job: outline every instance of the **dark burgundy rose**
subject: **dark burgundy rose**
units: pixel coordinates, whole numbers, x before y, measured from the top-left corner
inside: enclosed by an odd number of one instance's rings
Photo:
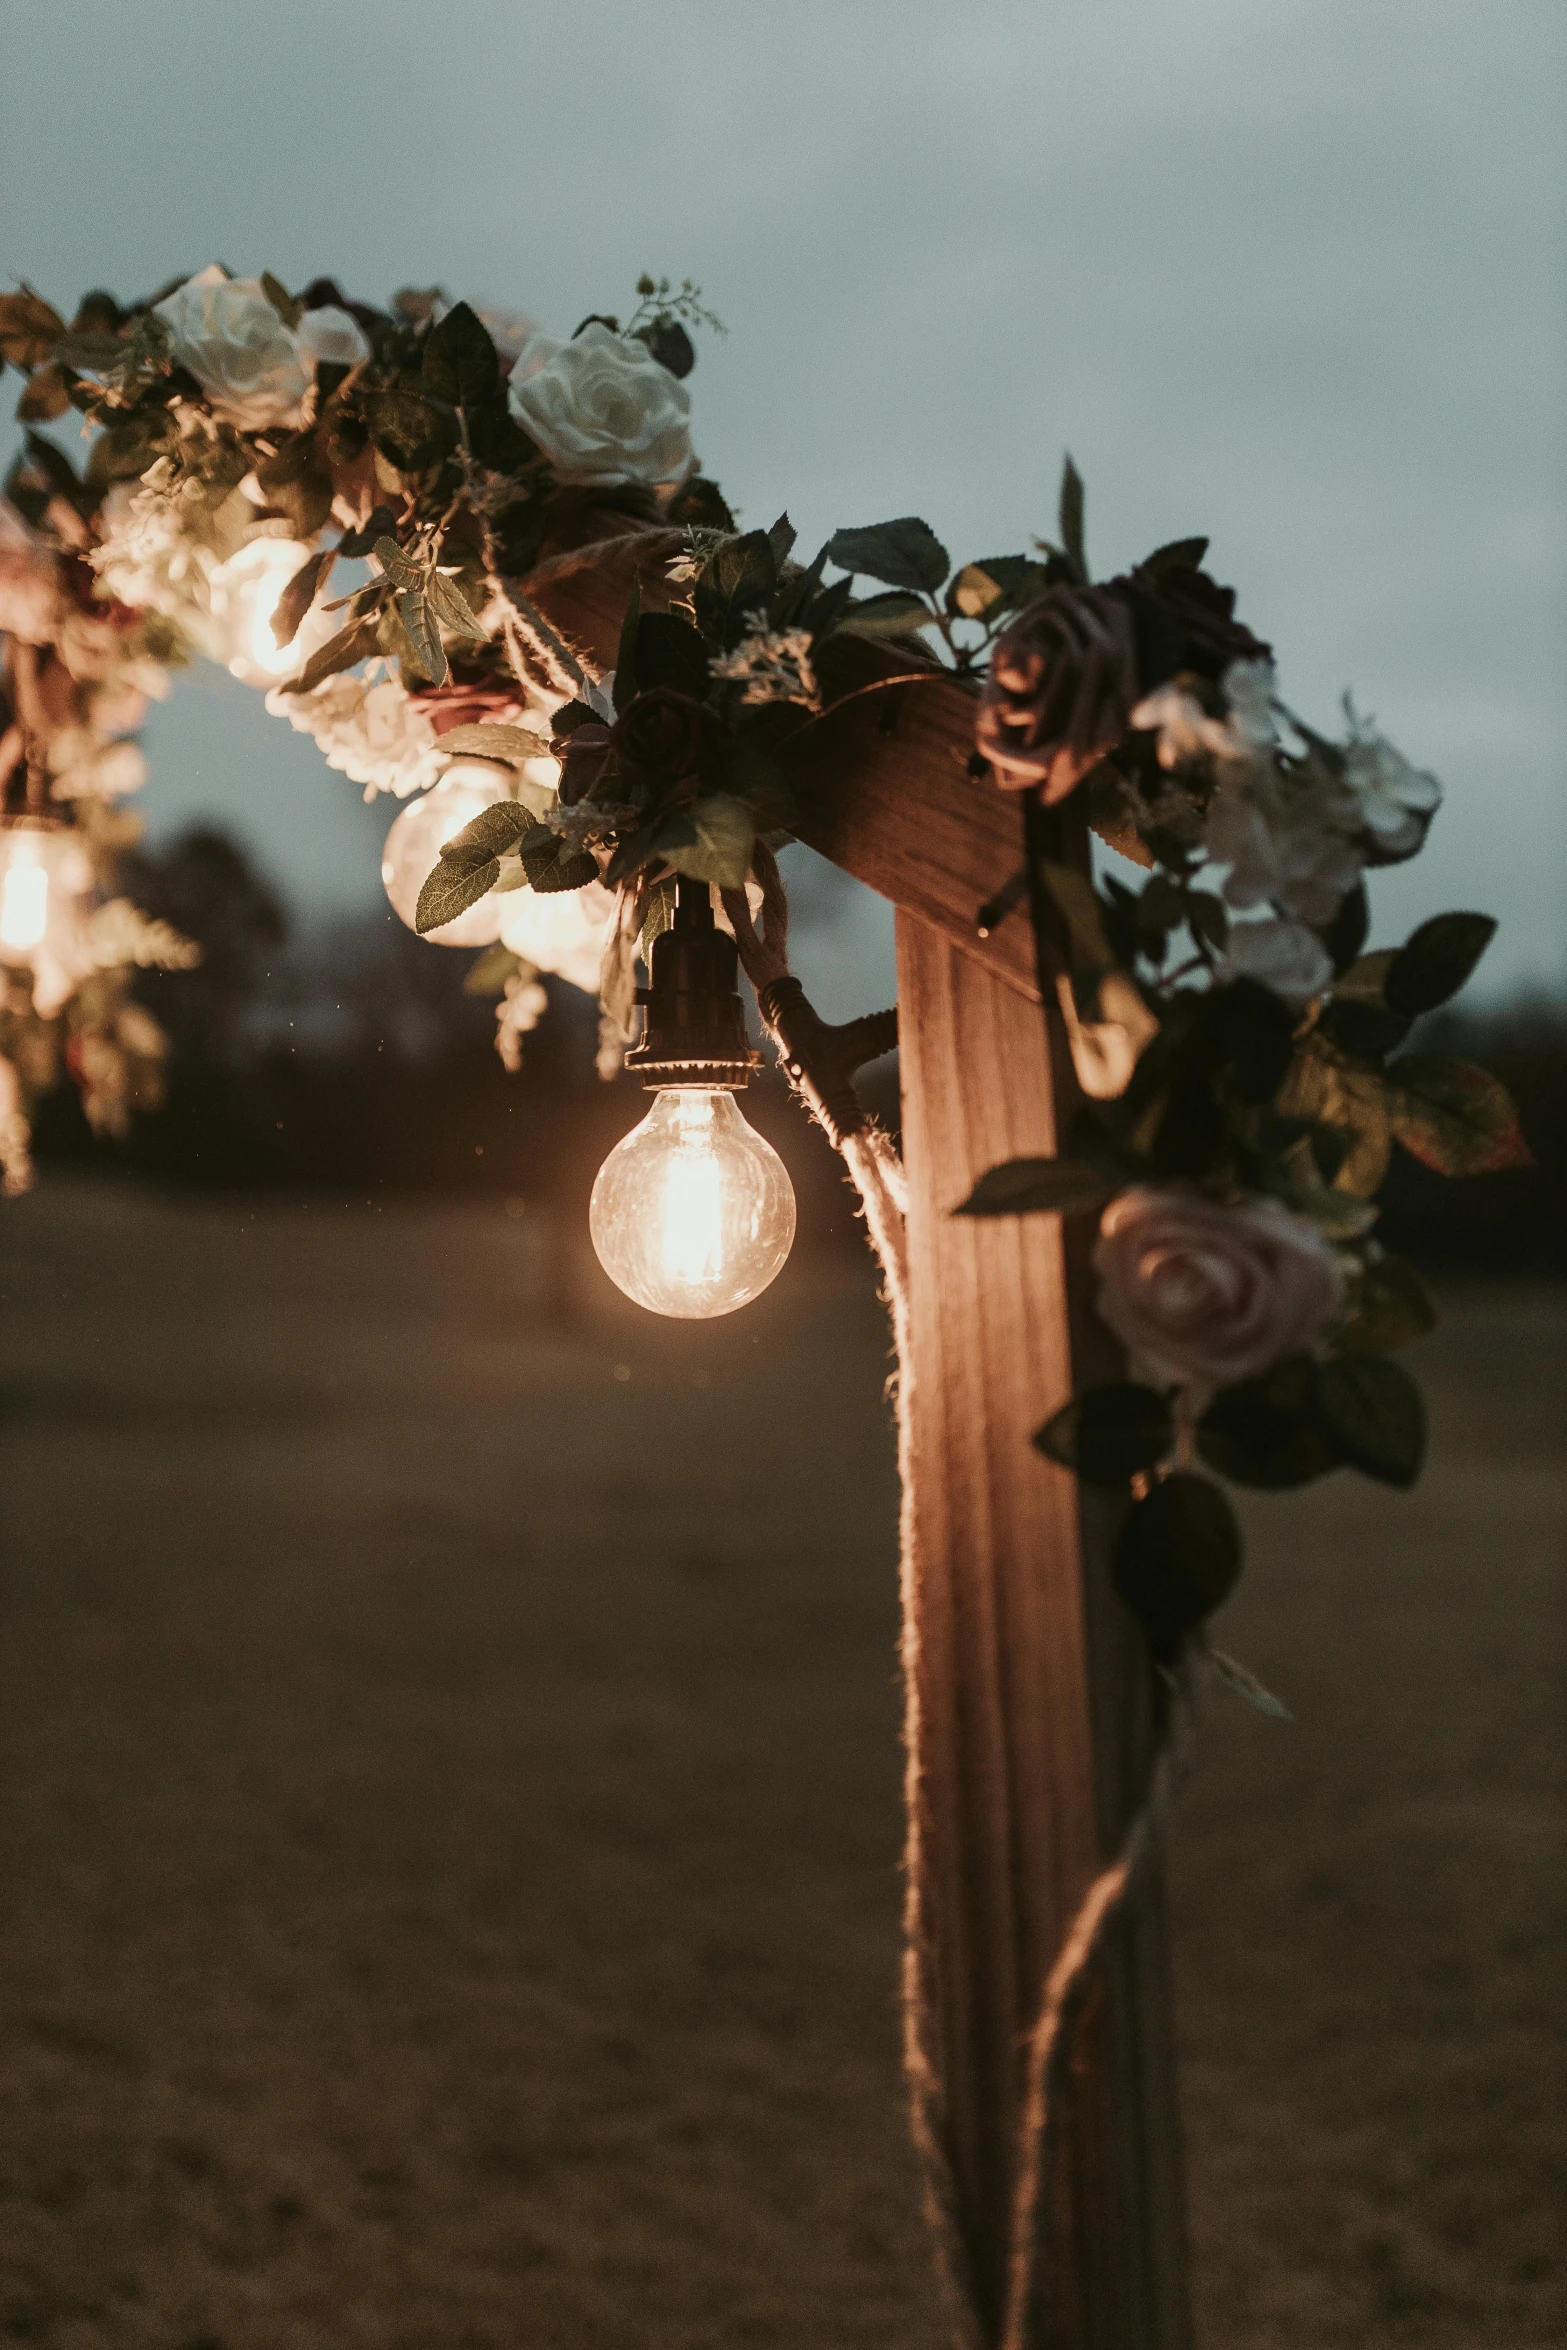
[[[1136,632],[1129,602],[1113,589],[1063,584],[1048,588],[997,638],[976,724],[977,745],[1005,789],[1023,789],[1042,784],[1047,804],[1063,800],[1124,734],[1131,709],[1140,697]]]
[[[717,743],[717,720],[704,704],[674,688],[661,685],[636,695],[610,731],[610,740],[624,767],[650,780],[674,781],[696,772]]]
[[[612,749],[611,731],[599,722],[585,722],[566,735],[557,735],[552,742],[553,753],[561,762],[559,797],[563,806],[574,806],[593,792]]]
[[[1137,618],[1140,678],[1146,692],[1185,668],[1219,681],[1233,661],[1267,659],[1272,649],[1234,617],[1235,590],[1221,586],[1200,568],[1188,565],[1163,567],[1156,572],[1137,571],[1111,584],[1113,591],[1127,596]]]

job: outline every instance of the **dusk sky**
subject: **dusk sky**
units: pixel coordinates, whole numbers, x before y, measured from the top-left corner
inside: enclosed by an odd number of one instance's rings
[[[269,6],[0,0],[0,273],[69,306],[95,284],[128,297],[211,260],[299,285],[321,272],[377,302],[408,283],[515,304],[562,333],[590,310],[628,309],[640,270],[694,277],[731,332],[703,343],[691,390],[702,460],[754,526],[787,507],[808,550],[837,526],[920,512],[961,559],[1019,549],[1050,526],[1063,448],[1087,477],[1090,561],[1104,575],[1167,538],[1202,530],[1249,623],[1277,647],[1286,698],[1326,726],[1345,687],[1449,793],[1423,858],[1372,883],[1379,940],[1450,904],[1501,915],[1486,992],[1567,986],[1561,903],[1567,871],[1563,403],[1566,14],[1555,0],[1141,0],[810,0],[776,9],[718,0],[445,0],[269,0]],[[212,814],[242,833],[306,917],[375,904],[384,820],[246,689],[211,671],[184,678],[147,729],[154,833]],[[887,996],[889,921],[861,892],[834,892],[837,944],[810,924],[800,965],[831,1009]]]

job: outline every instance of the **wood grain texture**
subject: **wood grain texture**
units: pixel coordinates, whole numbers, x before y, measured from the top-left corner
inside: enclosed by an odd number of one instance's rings
[[[1072,1391],[1083,1285],[1056,1218],[969,1220],[950,1212],[990,1164],[1055,1150],[1057,1110],[1042,1014],[917,917],[900,911],[898,930],[905,1157],[909,1189],[913,1537],[909,1560],[911,1929],[919,2132],[946,2155],[963,2278],[985,2344],[996,2340],[1002,2313],[1024,2043],[1068,1920],[1137,1803],[1146,1766],[1146,1660],[1126,1634],[1104,1574],[1105,1521],[1081,1519],[1076,1482],[1033,1451],[1029,1434]],[[1157,1895],[1117,1939],[1106,1983],[1091,2006],[1071,2084],[1071,2107],[1043,2216],[1033,2339],[1044,2350],[1186,2350],[1181,2185]]]

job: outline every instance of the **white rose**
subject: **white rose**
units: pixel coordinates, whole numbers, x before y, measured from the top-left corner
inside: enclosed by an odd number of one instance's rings
[[[1227,1205],[1178,1187],[1139,1186],[1121,1194],[1105,1210],[1092,1261],[1100,1280],[1098,1315],[1125,1345],[1136,1367],[1155,1380],[1216,1388],[1250,1378],[1316,1342],[1341,1308],[1341,1277],[1330,1247],[1317,1228],[1270,1198],[1253,1198]]]
[[[227,279],[214,264],[155,306],[157,315],[171,328],[174,358],[201,384],[215,412],[246,432],[297,422],[309,379],[297,341],[254,280]]]
[[[689,436],[690,397],[685,388],[638,339],[622,337],[595,321],[568,343],[537,333],[529,340],[508,381],[511,411],[563,481],[605,485],[630,481],[654,483],[683,478],[695,463]]]
[[[368,339],[358,322],[346,311],[333,304],[305,311],[295,331],[296,342],[313,367],[328,364],[352,367],[369,359],[371,352]]]
[[[1384,849],[1395,855],[1418,849],[1429,819],[1441,804],[1442,790],[1436,777],[1416,769],[1385,737],[1358,723],[1346,754],[1345,781],[1356,800],[1360,818]]]
[[[1295,920],[1274,918],[1252,923],[1231,925],[1222,975],[1232,978],[1246,977],[1266,987],[1289,1004],[1303,1004],[1326,989],[1333,976],[1332,960],[1314,932]]]
[[[296,730],[313,736],[329,767],[364,785],[367,802],[380,790],[403,798],[436,782],[441,763],[435,730],[429,718],[415,707],[397,679],[383,677],[378,683],[341,673],[325,680],[308,694],[294,695],[275,689],[268,694],[265,707],[271,715],[286,716]]]

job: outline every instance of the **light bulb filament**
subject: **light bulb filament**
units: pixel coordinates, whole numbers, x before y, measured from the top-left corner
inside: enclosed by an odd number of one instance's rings
[[[661,1244],[664,1267],[672,1279],[689,1284],[715,1281],[723,1271],[723,1203],[720,1165],[710,1151],[688,1144],[677,1151],[666,1170],[663,1190]]]

